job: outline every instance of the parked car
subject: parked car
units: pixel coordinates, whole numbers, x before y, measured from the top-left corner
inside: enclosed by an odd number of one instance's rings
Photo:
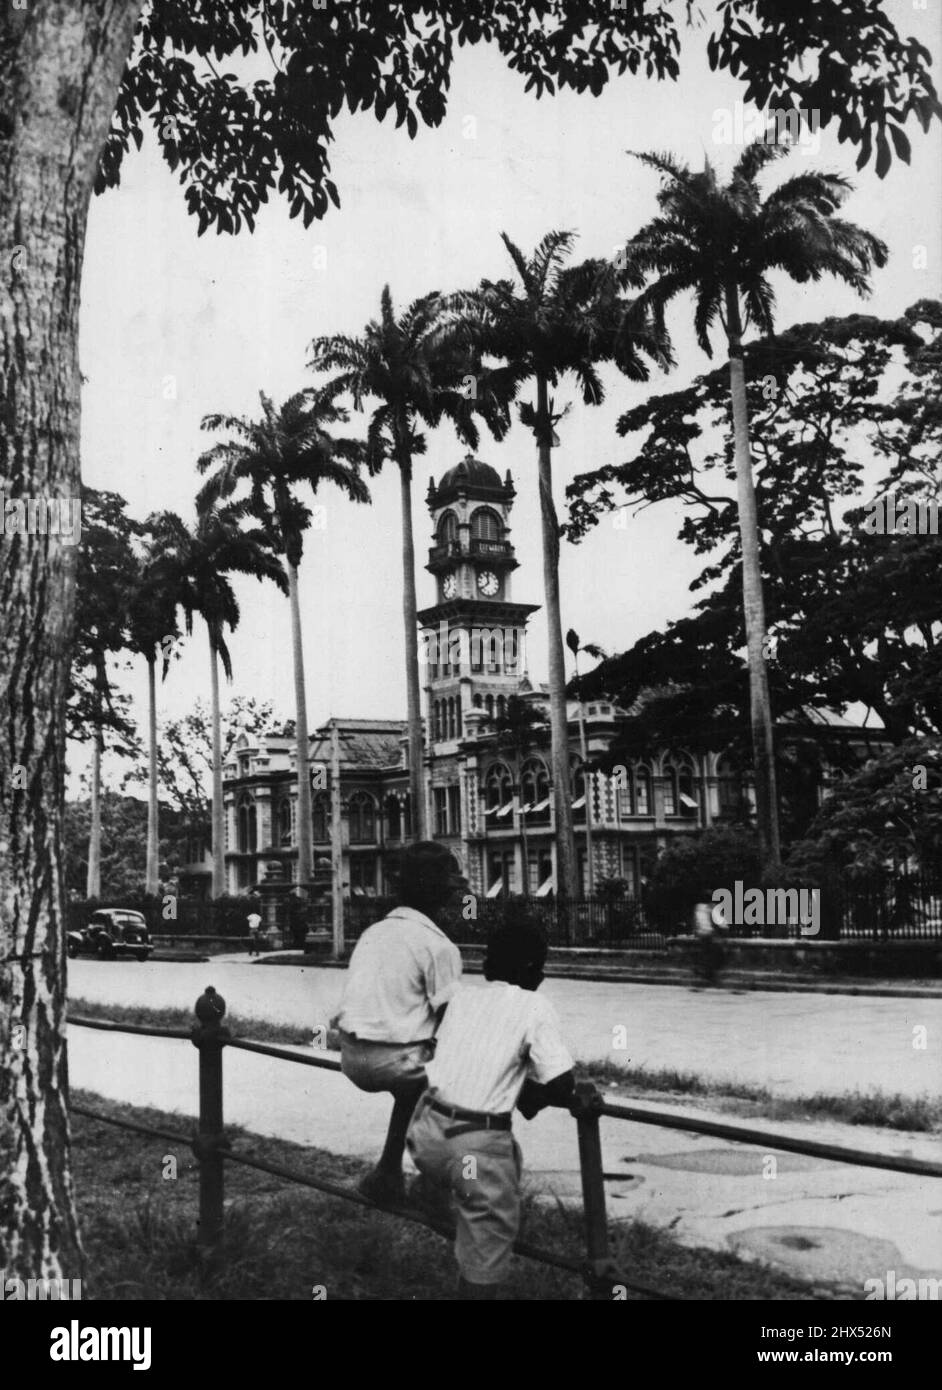
[[[133,957],[143,962],[148,960],[154,949],[150,942],[146,921],[141,913],[132,909],[98,909],[91,915],[88,925],[79,931],[69,931],[67,935],[67,953],[71,959],[83,954],[106,959]]]

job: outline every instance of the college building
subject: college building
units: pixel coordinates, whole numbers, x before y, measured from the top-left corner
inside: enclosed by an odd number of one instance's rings
[[[425,786],[428,834],[452,849],[477,896],[527,891],[539,897],[554,892],[556,877],[555,818],[550,773],[547,687],[532,684],[527,667],[527,622],[540,605],[515,598],[517,563],[509,524],[516,490],[511,478],[469,455],[430,485],[427,497],[433,532],[427,567],[435,582],[435,603],[419,612],[422,635],[420,654],[425,694]],[[635,896],[661,848],[672,838],[721,821],[741,819],[752,798],[751,788],[723,752],[698,754],[652,748],[650,755],[607,773],[583,773],[582,737],[590,766],[609,753],[629,712],[601,699],[568,705],[572,795],[581,894],[591,887],[619,878]],[[346,897],[385,894],[396,853],[412,837],[407,731],[404,719],[372,720],[331,718],[310,739],[315,884],[330,891],[332,740],[339,741],[343,882]],[[227,891],[238,894],[267,879],[296,880],[297,828],[295,739],[276,735],[254,738],[238,736],[224,770]],[[496,728],[513,695],[534,709],[539,726],[528,739]],[[842,724],[853,735],[853,725],[830,715],[830,731]]]

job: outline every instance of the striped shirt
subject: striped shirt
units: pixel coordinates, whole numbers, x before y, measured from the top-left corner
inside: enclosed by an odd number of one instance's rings
[[[502,981],[491,981],[479,985],[461,984],[456,988],[439,1027],[434,1058],[426,1064],[426,1072],[437,1099],[454,1106],[489,1113],[511,1112],[527,1077],[543,1085],[573,1068],[573,1061],[561,1037],[559,1021],[551,1002],[539,994]]]
[[[343,1031],[366,1041],[407,1043],[431,1038],[435,1032],[436,1012],[447,1001],[462,972],[460,951],[429,917],[416,909],[399,905],[385,919],[367,929],[358,940],[349,963],[340,1011],[334,1022]]]

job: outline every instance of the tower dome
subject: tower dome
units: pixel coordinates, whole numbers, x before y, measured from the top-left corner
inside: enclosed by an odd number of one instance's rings
[[[466,493],[475,497],[495,499],[510,499],[515,494],[509,472],[504,482],[494,467],[476,458],[469,453],[458,463],[445,472],[436,487],[434,480],[430,481],[429,496],[429,506],[439,506],[452,500],[460,493]]]

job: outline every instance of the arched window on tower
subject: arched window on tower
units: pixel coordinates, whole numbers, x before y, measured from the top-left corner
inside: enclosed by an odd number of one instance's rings
[[[448,729],[447,736],[449,740],[455,739],[455,702],[453,697],[449,697],[447,704]]]
[[[497,719],[502,720],[506,717],[506,701],[504,695],[498,695],[496,702],[495,713]]]
[[[503,527],[500,516],[493,509],[486,507],[479,507],[471,516],[471,534],[472,540],[497,542],[501,539]]]
[[[438,525],[437,537],[439,545],[447,545],[456,543],[458,539],[458,521],[455,513],[450,510],[444,513],[440,519]]]
[[[494,695],[488,694],[485,699],[485,708],[488,720],[492,722],[494,718]]]

